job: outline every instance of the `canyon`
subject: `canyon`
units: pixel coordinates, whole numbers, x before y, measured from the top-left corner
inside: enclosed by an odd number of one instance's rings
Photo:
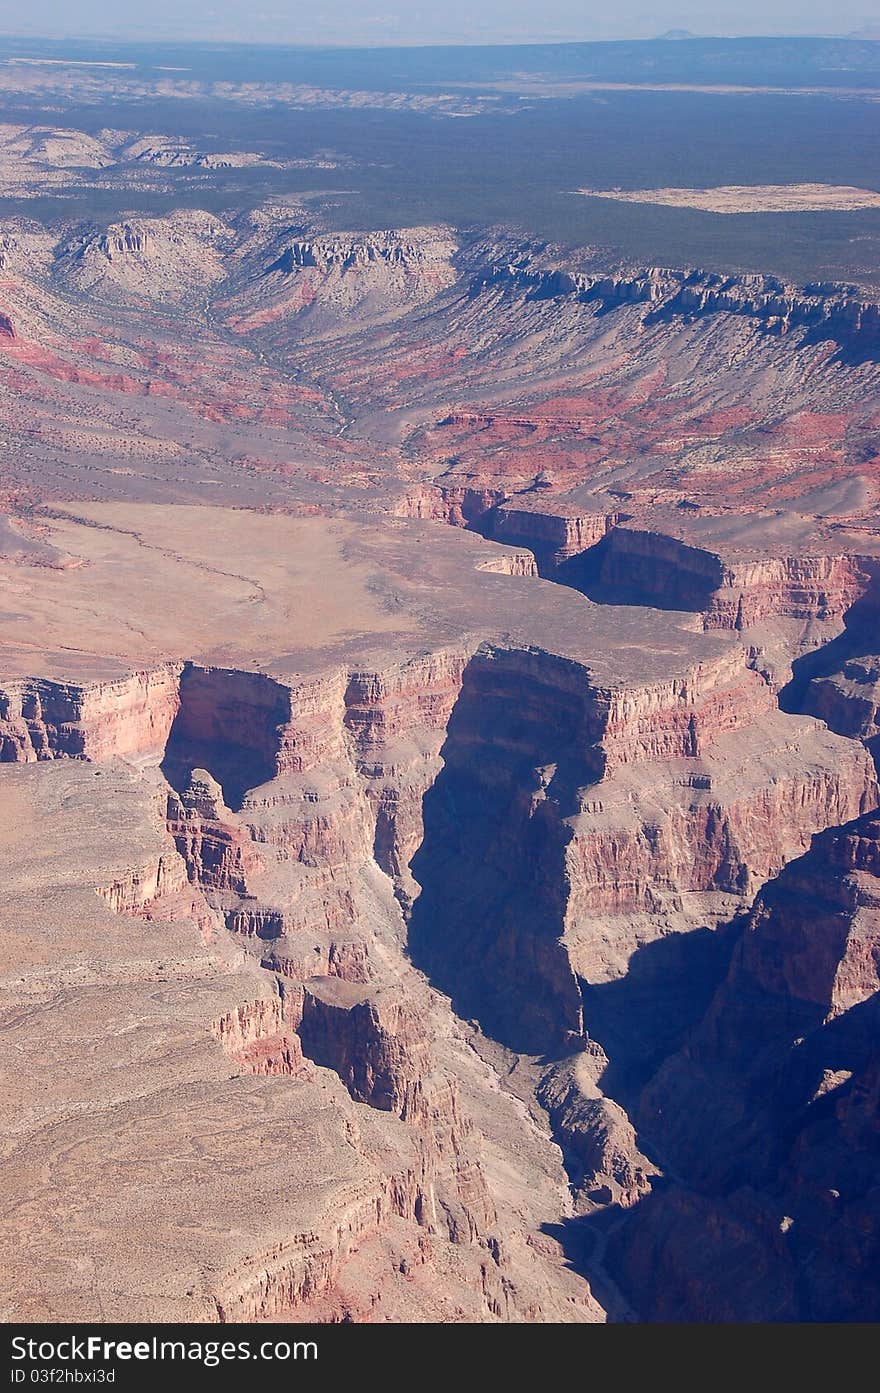
[[[5,1319],[44,1321],[855,1321],[878,1313],[877,1001],[880,964],[880,656],[880,307],[853,286],[610,263],[513,234],[424,225],[348,234],[322,226],[313,206],[278,200],[247,212],[177,211],[94,226],[9,220],[0,245],[0,803],[4,1178],[0,1215]]]

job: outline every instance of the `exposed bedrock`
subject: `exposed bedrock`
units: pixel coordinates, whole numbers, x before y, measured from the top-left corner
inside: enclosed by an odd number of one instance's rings
[[[839,619],[879,581],[880,560],[851,554],[773,556],[725,560],[722,555],[661,534],[622,526],[610,532],[595,567],[597,585],[607,596],[628,594],[630,601],[703,612],[705,628],[745,629],[771,616],[795,619]]]
[[[776,284],[768,277],[744,277],[737,283],[710,276],[708,284],[686,285],[661,308],[653,311],[649,319],[723,312],[744,315],[757,320],[771,333],[784,334],[796,329],[806,330],[806,341],[832,341],[838,344],[842,355],[850,362],[875,361],[880,353],[880,304],[862,301],[842,288],[828,295],[821,288],[808,286],[801,292]]]
[[[409,270],[416,270],[448,258],[454,247],[450,237],[444,238],[435,231],[432,241],[426,238],[426,228],[399,232],[373,232],[358,237],[342,233],[309,239],[292,239],[277,262],[268,269],[289,273],[301,268],[318,267],[325,271],[333,268],[343,271],[381,265]]]
[[[180,863],[162,827],[157,775],[116,760],[93,770],[80,761],[42,762],[8,770],[4,777],[8,857],[0,901],[4,954],[0,1027],[10,1057],[32,1055],[51,1033],[55,1046],[38,1072],[17,1070],[7,1079],[3,1100],[7,1155],[0,1218],[7,1313],[21,1320],[208,1320],[288,1314],[305,1292],[321,1291],[334,1303],[334,1282],[391,1228],[400,1242],[365,1259],[353,1292],[367,1306],[398,1288],[396,1261],[420,1258],[419,1148],[395,1118],[380,1130],[358,1112],[340,1084],[299,1058],[270,977],[222,930],[211,943],[180,899],[174,875],[149,874],[150,867]],[[459,1270],[450,1283],[474,1318],[487,1314],[477,1258],[471,1275]]]
[[[187,886],[186,865],[171,847],[137,865],[133,865],[107,885],[98,888],[98,893],[115,913],[141,914],[150,911],[159,900],[167,907],[167,902],[185,892]]]
[[[673,680],[617,689],[597,686],[583,665],[548,654],[484,645],[474,654],[450,648],[381,670],[331,673],[289,687],[251,674],[189,668],[166,762],[178,768],[216,751],[237,780],[274,768],[276,776],[240,795],[238,811],[229,810],[213,777],[197,770],[169,801],[169,826],[193,878],[234,931],[268,945],[266,960],[295,982],[320,974],[369,980],[371,954],[356,946],[362,924],[377,914],[376,865],[389,877],[409,918],[409,942],[415,961],[498,1037],[533,1051],[556,1049],[582,1032],[579,975],[597,981],[618,973],[638,942],[664,931],[661,919],[680,912],[682,895],[718,894],[745,901],[819,830],[857,815],[876,803],[875,780],[865,751],[833,736],[815,721],[776,714],[771,690],[736,645]],[[259,700],[226,718],[234,686]],[[194,712],[203,718],[211,739],[201,739]]]
[[[431,1231],[442,1225],[453,1242],[488,1240],[497,1217],[474,1143],[472,1123],[462,1108],[457,1081],[435,1066],[437,1040],[432,1038],[430,996],[414,973],[408,977],[373,989],[332,977],[313,978],[305,983],[299,1035],[305,1055],[337,1073],[354,1099],[397,1116],[417,1129],[420,1139],[430,1207],[419,1211],[419,1218]]]
[[[656,1172],[655,1167],[640,1151],[634,1127],[623,1108],[611,1097],[605,1096],[596,1083],[608,1067],[608,1059],[596,1041],[589,1041],[581,1054],[554,1066],[545,1074],[538,1088],[538,1099],[547,1110],[555,1137],[562,1149],[567,1172],[576,1198],[599,1205],[614,1204],[624,1209],[629,1208],[651,1190],[650,1179]]]
[[[615,687],[599,685],[583,664],[540,651],[485,645],[453,646],[372,669],[333,668],[293,683],[256,673],[186,664],[98,686],[22,683],[15,698],[30,714],[21,731],[6,693],[6,754],[21,760],[64,755],[100,759],[115,754],[160,757],[157,741],[167,738],[163,768],[175,787],[168,799],[169,827],[193,881],[236,933],[271,945],[278,970],[299,980],[340,967],[369,975],[356,926],[376,913],[377,867],[390,879],[405,911],[412,907],[411,947],[427,967],[470,979],[484,1014],[492,998],[539,1049],[579,1032],[579,995],[569,961],[591,980],[609,939],[608,916],[674,910],[681,895],[711,891],[748,898],[822,827],[848,820],[875,805],[877,786],[860,747],[831,736],[815,721],[775,714],[773,692],[735,643],[667,680]],[[296,935],[321,929],[323,948],[311,960]]]
[[[170,792],[167,802],[167,821],[177,849],[192,881],[203,889],[247,895],[248,875],[260,869],[264,864],[246,828],[240,828],[234,815],[225,806],[220,785],[206,770],[197,769],[192,772],[189,785],[179,793]],[[243,929],[260,937],[273,937],[274,924],[271,912],[262,911]]]
[[[283,997],[278,993],[269,998],[260,998],[245,1002],[219,1017],[212,1024],[212,1030],[224,1050],[241,1067],[242,1072],[263,1075],[309,1075],[309,1068],[304,1059],[300,1040],[285,1016]]]
[[[880,818],[873,814],[816,836],[810,849],[763,889],[739,936],[726,979],[682,1050],[668,1059],[643,1091],[635,1121],[677,1179],[640,1204],[611,1241],[612,1266],[643,1314],[650,1319],[876,1319],[880,1308],[880,1221],[877,1033],[880,972]]]
[[[593,687],[582,667],[547,655],[490,649],[478,653],[467,667],[442,751],[443,766],[423,799],[423,840],[410,865],[421,892],[412,905],[409,938],[412,955],[452,997],[461,1013],[477,1016],[491,1032],[520,1050],[552,1050],[582,1034],[582,1009],[577,977],[599,982],[619,974],[638,943],[676,927],[687,895],[727,896],[746,904],[765,880],[806,847],[813,832],[875,807],[878,795],[872,764],[861,748],[831,735],[817,722],[775,713],[770,687],[746,666],[742,651],[732,647],[729,655],[676,681],[616,691]]]
[[[398,516],[445,522],[453,526],[483,531],[492,510],[506,499],[507,493],[502,489],[482,489],[456,485],[428,484],[409,491],[394,505],[394,513]],[[531,542],[524,537],[526,543],[531,549]]]
[[[461,692],[450,718],[442,752],[443,766],[423,800],[423,840],[410,865],[420,890],[410,914],[409,943],[413,958],[451,995],[459,1014],[478,1015],[485,1028],[516,1048],[535,1051],[557,1047],[582,1033],[580,993],[562,941],[565,904],[565,849],[571,833],[565,823],[579,787],[600,777],[604,760],[597,743],[602,724],[582,668],[544,654],[491,651],[476,656],[464,671]]]
[[[429,1043],[418,1007],[402,998],[397,991],[372,991],[367,987],[334,976],[309,978],[304,985],[302,1011],[299,1032],[306,1054],[316,1062],[332,1068],[343,1080],[352,1096],[377,1108],[403,1115],[412,1114],[422,1076],[430,1070]]]
[[[786,710],[808,712],[825,721],[835,732],[864,742],[876,759],[880,756],[880,645],[878,641],[878,617],[880,590],[878,586],[873,588],[844,615],[844,629],[834,640],[818,650],[807,654],[794,663],[791,680],[780,694],[780,703]]]
[[[357,233],[342,232],[308,236],[302,227],[271,229],[268,241],[257,229],[258,213],[253,224],[256,235],[237,260],[218,306],[231,328],[239,334],[256,334],[286,356],[290,353],[292,336],[298,333],[297,318],[303,314],[309,320],[306,341],[311,348],[322,339],[351,334],[354,323],[386,322],[433,300],[456,280],[453,258],[457,249],[454,235],[449,228],[427,227]]]
[[[538,574],[580,591],[599,603],[638,605],[700,614],[706,630],[747,630],[770,618],[839,623],[855,605],[880,610],[880,556],[853,550],[833,550],[833,543],[818,549],[807,541],[788,554],[779,554],[771,517],[756,522],[756,545],[731,548],[724,535],[724,521],[706,517],[677,536],[676,521],[662,512],[653,519],[648,508],[637,521],[624,506],[597,497],[581,503],[535,489],[518,496],[497,490],[451,486],[440,481],[409,493],[395,511],[407,516],[430,518],[475,531],[495,542],[526,548],[533,554]]]
[[[872,654],[845,659],[838,673],[813,679],[804,697],[803,708],[825,721],[829,728],[840,734],[865,740],[870,749],[877,750],[877,738],[880,734],[880,656]]]
[[[169,829],[193,880],[236,935],[278,974],[278,991],[271,1001],[250,1002],[214,1023],[217,1037],[244,1072],[263,1074],[304,1074],[311,1062],[334,1071],[354,1101],[396,1116],[411,1129],[418,1159],[412,1214],[425,1233],[456,1244],[477,1244],[492,1270],[504,1268],[494,1208],[480,1162],[478,1140],[460,1100],[457,1082],[440,1064],[431,1019],[436,997],[417,974],[406,970],[399,955],[404,926],[390,880],[377,869],[376,856],[395,862],[394,838],[406,845],[419,799],[386,806],[388,782],[411,780],[415,763],[423,785],[465,658],[442,653],[380,672],[333,670],[323,676],[286,688],[222,670],[192,669],[182,695],[182,718],[168,745],[179,771],[194,757],[221,751],[223,766],[237,778],[275,766],[275,776],[241,794],[237,811],[227,807],[220,784],[207,770],[197,769],[168,798]],[[512,1288],[505,1307],[493,1295],[490,1308],[517,1310]],[[212,739],[200,741],[196,718],[203,717]],[[243,697],[244,712],[230,710],[237,690]],[[381,819],[395,831],[391,841],[377,829]],[[384,1218],[373,1237],[388,1230]]]
[[[145,253],[150,245],[150,234],[146,228],[124,223],[117,228],[100,236],[95,243],[96,248],[111,261],[117,256],[124,256],[131,253]]]
[[[527,292],[532,299],[572,298],[585,303],[598,303],[605,312],[625,305],[645,305],[644,323],[651,324],[723,314],[744,316],[757,322],[768,333],[782,335],[799,329],[809,341],[835,341],[850,362],[874,361],[880,353],[880,305],[860,299],[849,287],[836,284],[812,284],[797,288],[772,276],[756,274],[727,277],[718,273],[657,268],[610,274],[593,274],[544,265],[527,255],[514,264],[494,265],[477,274],[473,292],[494,284],[516,293]]]
[[[862,744],[830,732],[813,717],[779,713],[772,690],[733,637],[694,635],[696,653],[643,681],[600,680],[586,662],[517,643],[463,639],[400,661],[389,657],[284,677],[191,663],[134,680],[127,723],[89,688],[63,690],[79,721],[41,718],[49,754],[104,759],[134,746],[133,763],[159,762],[164,732],[168,838],[155,854],[102,884],[104,904],[130,915],[194,919],[205,943],[224,939],[262,983],[210,1013],[209,1030],[241,1079],[311,1089],[331,1070],[352,1108],[388,1118],[396,1151],[386,1167],[370,1144],[370,1183],[307,1241],[252,1253],[215,1283],[221,1316],[265,1317],[295,1308],[325,1318],[368,1314],[356,1292],[384,1291],[390,1251],[414,1271],[461,1249],[463,1310],[482,1318],[516,1318],[553,1309],[514,1217],[504,1178],[480,1138],[480,1110],[497,1106],[477,1076],[459,1076],[462,1028],[435,987],[507,1047],[551,1058],[538,1095],[564,1154],[575,1203],[588,1223],[597,1207],[647,1217],[671,1201],[670,1171],[692,1184],[686,1137],[663,1135],[629,1105],[660,1058],[677,1049],[723,967],[723,952],[664,954],[663,939],[704,941],[683,929],[716,924],[808,846],[812,834],[870,811],[879,801],[873,766]],[[699,970],[701,986],[684,1003],[667,994],[669,1027],[629,1012],[640,1041],[627,1058],[617,1050],[614,989],[656,940],[656,981]],[[834,975],[844,1015],[870,987],[871,955],[854,933],[850,949],[804,970],[823,982]],[[621,1275],[642,1264],[635,1242],[616,1259]],[[737,1211],[746,1251],[753,1252],[756,1228]],[[620,1276],[637,1310],[647,1310],[631,1276]],[[16,757],[38,758],[30,732]],[[77,748],[59,731],[80,730]],[[684,1098],[670,1121],[692,1108]]]
[[[593,550],[626,515],[614,512],[573,511],[562,507],[557,513],[549,506],[541,510],[518,507],[515,500],[509,500],[490,513],[479,528],[494,540],[527,546],[533,553],[541,575],[565,581],[569,573],[559,568]]]
[[[296,1312],[308,1320],[311,1303],[322,1302],[328,1312],[324,1319],[336,1320],[369,1319],[371,1307],[379,1303],[382,1288],[373,1274],[372,1285],[362,1286],[361,1306],[343,1298],[340,1288],[361,1255],[369,1252],[370,1245],[394,1229],[395,1220],[402,1220],[404,1232],[422,1198],[421,1188],[415,1169],[404,1168],[377,1176],[374,1185],[354,1184],[341,1196],[335,1214],[321,1217],[320,1226],[292,1241],[279,1236],[278,1243],[255,1260],[250,1258],[224,1272],[217,1286],[217,1317],[222,1323],[270,1321]],[[411,1239],[400,1247],[411,1252],[410,1261],[418,1260],[419,1245]]]
[[[161,757],[178,710],[179,665],[165,664],[151,671],[138,672],[112,681],[82,685],[39,679],[16,680],[0,691],[0,762],[26,762],[67,757],[100,760],[112,755]]]
[[[699,546],[663,532],[661,526],[640,528],[596,515],[594,522],[595,541],[585,548],[568,550],[577,540],[566,526],[568,538],[547,557],[539,540],[535,553],[543,572],[605,603],[628,603],[701,613],[705,629],[744,630],[770,618],[839,621],[853,605],[880,590],[880,558],[843,552],[835,554],[727,557],[722,543]],[[495,522],[491,536],[507,541],[509,529]],[[524,516],[518,540],[529,546],[529,530]],[[541,521],[540,533],[546,531],[545,514],[532,515]],[[507,517],[506,510],[498,509],[495,518]],[[585,519],[562,519],[567,524]]]
[[[290,693],[283,685],[261,674],[187,664],[180,677],[180,706],[168,737],[163,768],[171,784],[176,787],[179,781],[186,783],[193,768],[208,769],[221,785],[225,801],[234,809],[247,789],[267,781],[278,772],[280,751],[280,730],[290,718]]]
[[[441,767],[440,752],[452,712],[460,692],[471,650],[463,646],[443,649],[381,671],[365,669],[350,675],[344,694],[344,725],[358,777],[364,787],[373,818],[373,854],[379,867],[392,878],[404,901],[414,888],[409,865],[423,837],[422,799]]]
[[[712,890],[749,897],[792,856],[805,849],[813,832],[848,819],[877,805],[877,787],[870,759],[860,747],[831,736],[818,722],[794,722],[771,713],[756,719],[751,726],[710,741],[696,758],[672,757],[669,763],[620,769],[596,788],[584,790],[581,807],[571,821],[572,835],[567,858],[570,924],[574,927],[602,913],[661,909],[665,897]]]
[[[872,586],[865,596],[844,615],[844,629],[829,643],[805,654],[793,663],[791,679],[779,693],[780,706],[787,711],[808,713],[824,721],[833,732],[864,743],[880,767],[880,657],[878,639],[878,602],[880,586]]]

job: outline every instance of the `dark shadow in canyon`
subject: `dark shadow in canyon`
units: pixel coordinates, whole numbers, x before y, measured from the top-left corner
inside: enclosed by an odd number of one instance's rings
[[[543,1224],[540,1231],[559,1244],[568,1269],[587,1281],[592,1294],[606,1312],[607,1322],[611,1324],[637,1323],[642,1319],[605,1265],[604,1257],[610,1234],[620,1225],[625,1212],[615,1207],[597,1210],[589,1215],[578,1215]]]
[[[554,567],[548,578],[578,591],[597,604],[638,606],[682,612],[703,613],[711,607],[712,598],[721,580],[721,564],[708,553],[695,553],[703,563],[702,568],[691,567],[684,563],[692,550],[658,533],[653,541],[651,552],[644,555],[622,548],[612,528],[595,545]]]
[[[462,689],[451,716],[442,752],[443,768],[423,800],[424,836],[410,867],[422,890],[409,913],[410,957],[452,1001],[458,1015],[478,1019],[484,1031],[517,1053],[556,1053],[581,1035],[581,993],[561,940],[566,897],[565,851],[571,832],[563,819],[575,810],[576,790],[600,776],[600,756],[594,749],[589,694],[584,692],[581,671],[546,654],[497,650],[476,655],[465,670]]]
[[[633,954],[624,977],[594,985],[581,979],[585,1034],[602,1046],[609,1061],[598,1082],[604,1096],[621,1105],[633,1121],[641,1091],[666,1059],[675,1054],[701,1022],[729,967],[732,952],[741,934],[745,916],[714,929],[704,927],[669,935],[643,946]],[[546,1226],[543,1231],[560,1243],[569,1267],[587,1280],[613,1323],[653,1318],[642,1314],[643,1292],[622,1280],[607,1258],[618,1230],[628,1234],[673,1183],[662,1173],[654,1178],[652,1191],[627,1209],[614,1204]],[[636,1134],[637,1147],[663,1167],[651,1138]]]
[[[833,343],[836,347],[829,359],[829,363],[849,368],[880,362],[880,307],[870,304],[859,307],[851,303],[842,305],[839,311],[829,316],[826,321],[807,330],[802,341],[805,348]]]
[[[633,954],[624,977],[594,985],[581,980],[585,1032],[601,1045],[609,1061],[600,1083],[604,1094],[626,1107],[667,1056],[679,1049],[689,1031],[701,1020],[726,971],[742,924],[739,919],[713,930],[707,927],[671,934],[646,944]]]
[[[560,1221],[546,1229],[560,1244],[570,1267],[586,1278],[614,1321],[631,1319],[630,1304],[646,1322],[875,1321],[880,1313],[880,1280],[877,1096],[876,1041],[880,1027],[880,998],[875,995],[830,1020],[822,1003],[793,1002],[782,1012],[779,998],[754,993],[747,1001],[722,989],[644,1091],[632,1076],[632,1113],[655,1119],[660,1145],[641,1135],[638,1141],[666,1170],[630,1208],[614,1206]]]
[[[872,611],[865,606],[855,605],[844,616],[845,629],[833,639],[795,660],[792,665],[792,675],[788,683],[780,689],[778,700],[780,709],[787,714],[803,714],[809,685],[814,679],[829,677],[841,672],[845,663],[855,658],[873,655],[880,646],[876,610]]]
[[[540,536],[527,536],[522,543],[532,551],[540,577],[576,591],[597,604],[636,606],[691,613],[703,613],[710,609],[714,594],[722,580],[722,565],[712,554],[686,545],[659,533],[652,537],[643,555],[638,551],[621,545],[612,528],[594,544],[562,561],[557,561],[556,541],[541,541]],[[517,546],[519,539],[506,534],[500,509],[494,506],[465,521],[466,528],[490,540]],[[534,493],[535,489],[525,489],[504,501],[515,502],[517,497]]]
[[[255,788],[276,776],[281,727],[290,717],[290,691],[264,675],[219,668],[204,668],[188,663],[180,679],[180,705],[169,735],[161,768],[170,785],[180,794],[187,789],[193,769],[205,769],[220,784],[227,807],[238,811],[248,790]]]
[[[844,615],[845,629],[834,639],[793,662],[791,679],[781,690],[778,697],[780,709],[789,714],[809,714],[822,718],[833,732],[853,739],[861,739],[871,755],[880,776],[880,736],[870,733],[877,728],[878,696],[880,692],[880,625],[878,613],[878,597],[875,586]],[[822,679],[841,679],[844,689],[838,693],[834,686],[823,688]]]

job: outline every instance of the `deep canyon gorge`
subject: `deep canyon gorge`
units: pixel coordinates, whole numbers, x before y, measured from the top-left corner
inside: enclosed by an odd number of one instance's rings
[[[442,226],[347,234],[323,230],[310,208],[274,203],[235,216],[186,211],[92,229],[11,219],[0,237],[0,722],[2,1030],[5,1054],[2,1218],[5,1318],[18,1320],[857,1321],[880,1313],[880,786],[880,307],[852,286],[590,262],[542,242]]]

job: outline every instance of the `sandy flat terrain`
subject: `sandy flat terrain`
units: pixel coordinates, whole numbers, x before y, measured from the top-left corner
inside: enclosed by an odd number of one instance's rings
[[[87,653],[128,662],[154,652],[173,653],[181,642],[223,653],[244,634],[256,654],[337,641],[352,634],[396,632],[401,621],[385,612],[368,587],[373,573],[365,564],[342,556],[351,528],[321,519],[268,518],[249,513],[207,508],[132,509],[122,505],[90,505],[52,523],[52,533],[76,562],[67,572],[16,566],[5,568],[0,587],[11,615],[6,621],[5,644],[35,657],[41,672],[50,653],[75,647]]]
[[[635,607],[612,611],[560,586],[497,570],[523,553],[457,529],[405,519],[292,518],[223,508],[105,503],[60,507],[47,519],[45,543],[56,564],[28,564],[29,555],[0,555],[0,674],[6,681],[36,673],[61,680],[100,680],[161,662],[188,659],[277,672],[304,671],[336,661],[363,662],[369,653],[393,651],[401,656],[461,640],[464,634],[511,637],[524,646],[539,646],[583,662],[604,682],[640,680],[688,670],[696,660],[715,661],[733,646],[728,635],[696,633],[685,615],[658,636],[656,612]]]
[[[630,190],[617,189],[603,190],[584,188],[577,190],[581,195],[629,202],[693,208],[708,212],[729,214],[822,211],[855,211],[871,208],[880,208],[880,192],[848,186],[805,183],[788,185],[733,185],[701,189],[669,188]]]

